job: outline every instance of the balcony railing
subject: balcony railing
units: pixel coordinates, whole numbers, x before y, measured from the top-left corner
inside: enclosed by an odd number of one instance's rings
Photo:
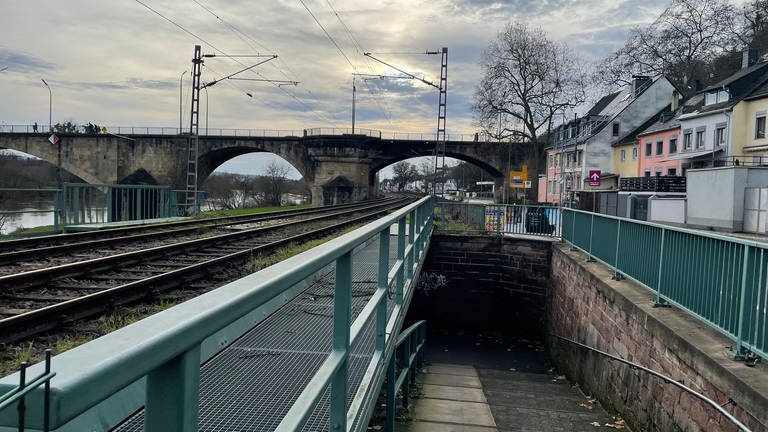
[[[682,176],[653,176],[651,177],[629,177],[620,179],[620,190],[625,191],[669,192],[686,193],[686,177]]]

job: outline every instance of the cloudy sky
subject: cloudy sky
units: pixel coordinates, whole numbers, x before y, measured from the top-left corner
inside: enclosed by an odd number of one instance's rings
[[[181,77],[183,124],[189,127],[190,72],[195,43],[201,45],[204,54],[218,54],[205,60],[202,82],[213,81],[266,59],[254,55],[278,55],[277,59],[235,76],[249,80],[225,80],[208,89],[208,129],[227,128],[284,130],[286,135],[308,128],[351,128],[353,73],[395,76],[398,72],[363,56],[363,51],[434,83],[439,82],[440,56],[427,56],[422,53],[448,47],[447,132],[474,134],[471,107],[472,93],[482,74],[478,66],[482,51],[509,22],[520,21],[543,28],[553,40],[564,41],[587,58],[598,59],[623,44],[629,27],[651,22],[668,3],[664,0],[325,0],[114,0],[99,2],[80,0],[4,0],[0,22],[0,95],[0,125],[48,124],[49,92],[40,80],[45,79],[53,91],[53,123],[68,121],[114,126],[178,127],[180,82]],[[433,133],[437,123],[438,90],[414,80],[394,79],[358,79],[356,127],[392,132]],[[220,167],[228,171],[253,171],[258,159],[241,157]],[[299,81],[298,87],[254,80]],[[205,126],[205,93],[201,95],[201,127]]]

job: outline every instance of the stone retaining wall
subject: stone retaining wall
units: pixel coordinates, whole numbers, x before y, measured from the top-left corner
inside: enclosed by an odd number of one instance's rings
[[[609,269],[600,263],[587,263],[585,254],[572,251],[565,244],[555,244],[553,248],[550,292],[547,296],[547,332],[568,338],[650,368],[683,383],[721,404],[726,404],[731,398],[735,403],[727,404],[727,410],[754,431],[768,431],[768,369],[764,363],[751,367],[728,358],[724,349],[731,344],[730,340],[707,326],[673,308],[653,308],[651,302],[653,294],[631,281],[612,281]],[[594,396],[608,409],[622,414],[633,431],[737,431],[736,427],[713,409],[675,387],[646,373],[569,343],[548,336],[546,344],[556,366],[588,394]]]

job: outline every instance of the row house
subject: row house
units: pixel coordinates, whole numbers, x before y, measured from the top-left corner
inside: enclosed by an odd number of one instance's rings
[[[638,160],[635,172],[628,172],[622,177],[682,176],[681,161],[677,156],[681,152],[680,133],[680,124],[679,117],[683,111],[679,104],[680,99],[677,91],[673,91],[672,100],[669,110],[663,112],[659,115],[658,120],[638,134],[635,144],[638,148]]]
[[[604,96],[582,118],[576,118],[559,126],[553,133],[554,143],[546,149],[547,167],[545,174],[539,180],[539,201],[557,203],[564,199],[579,199],[580,193],[604,190],[616,190],[618,186],[617,165],[613,150],[633,136],[665,107],[669,104],[669,96],[675,88],[666,77],[652,78],[639,76],[634,78],[632,84],[624,87],[621,91]],[[589,172],[599,171],[601,178],[599,185],[591,185],[588,178]]]

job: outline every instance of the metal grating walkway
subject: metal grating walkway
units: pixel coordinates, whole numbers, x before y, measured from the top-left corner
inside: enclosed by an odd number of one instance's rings
[[[273,431],[278,425],[330,352],[332,344],[334,273],[332,269],[318,277],[310,287],[201,366],[200,379],[200,411],[199,432],[216,432]],[[357,250],[354,254],[352,320],[356,318],[376,289],[378,239]],[[366,323],[364,333],[352,349],[349,359],[349,381],[352,387],[347,389],[347,408],[355,394],[374,351],[374,316]],[[329,430],[328,419],[328,405],[329,393],[327,389],[302,431],[317,432]],[[144,431],[143,409],[114,430],[122,432]],[[396,241],[390,243],[390,269],[396,255]],[[388,302],[388,315],[392,313],[394,302]]]

